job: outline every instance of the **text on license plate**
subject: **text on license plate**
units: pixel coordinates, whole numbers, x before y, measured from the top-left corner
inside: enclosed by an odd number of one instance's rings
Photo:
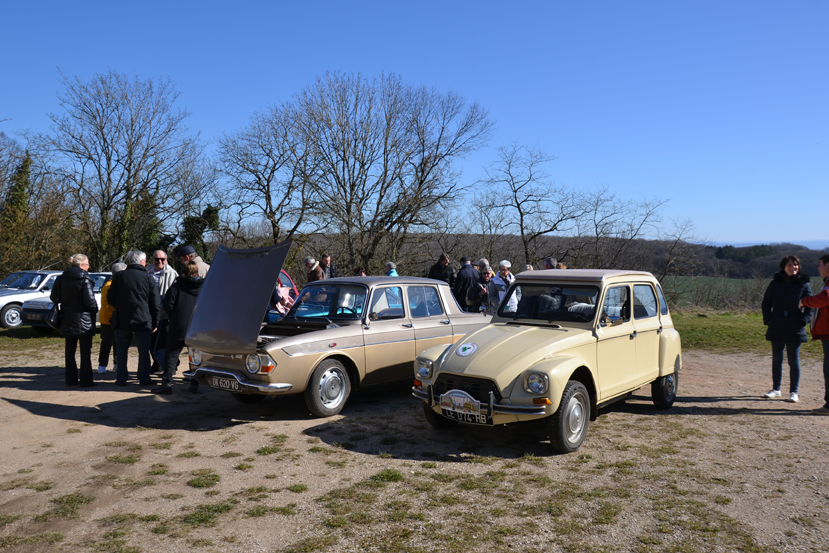
[[[241,387],[237,381],[233,379],[216,377],[210,377],[210,383],[211,387],[219,389],[235,391],[240,391]]]
[[[486,425],[492,425],[493,423],[491,417],[485,414],[462,413],[445,409],[442,409],[442,415],[447,418],[466,423]]]
[[[29,320],[41,320],[43,319],[43,315],[39,314],[27,314],[26,317]]]

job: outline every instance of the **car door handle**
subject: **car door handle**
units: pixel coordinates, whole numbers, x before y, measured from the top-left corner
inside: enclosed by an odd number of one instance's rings
[[[637,333],[635,330],[630,336],[630,338],[631,340],[636,338]]]
[[[403,324],[401,325],[405,328],[412,328],[413,326],[412,322],[407,324]]]
[[[439,322],[442,324],[448,325],[451,324],[449,320],[443,320]]]

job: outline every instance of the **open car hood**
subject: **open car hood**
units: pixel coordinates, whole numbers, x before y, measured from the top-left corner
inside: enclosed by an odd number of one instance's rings
[[[235,250],[220,246],[200,292],[192,319],[184,342],[189,346],[215,353],[239,353],[255,351],[258,334],[281,269],[292,242],[288,240],[273,246],[246,250]]]

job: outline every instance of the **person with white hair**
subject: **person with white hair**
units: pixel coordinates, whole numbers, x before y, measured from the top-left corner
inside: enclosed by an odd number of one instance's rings
[[[308,270],[307,283],[315,282],[316,281],[325,279],[325,274],[318,261],[313,257],[313,256],[309,256],[304,259],[304,265]]]
[[[546,257],[544,261],[544,269],[547,270],[552,269],[556,269],[557,263],[557,259],[554,257]]]
[[[507,290],[515,279],[515,277],[511,272],[511,262],[507,260],[502,260],[499,264],[499,269],[498,274],[493,277],[492,281],[498,291],[498,298],[499,304],[503,300]],[[518,300],[514,294],[510,299],[507,305],[507,310],[516,312]]]
[[[98,311],[98,306],[93,293],[94,284],[87,272],[89,268],[88,256],[79,253],[72,256],[69,260],[70,267],[55,280],[50,296],[51,301],[60,307],[60,330],[65,339],[65,382],[67,386],[94,387],[91,359],[92,341],[95,332],[95,315]],[[80,372],[75,356],[80,343]]]
[[[396,270],[396,265],[395,263],[390,261],[386,263],[385,267],[387,272],[386,273],[387,277],[388,276],[398,277],[399,276]]]

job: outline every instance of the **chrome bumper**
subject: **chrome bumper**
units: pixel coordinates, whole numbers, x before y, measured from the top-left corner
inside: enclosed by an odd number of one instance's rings
[[[200,381],[204,378],[212,376],[236,380],[239,384],[243,391],[253,392],[263,394],[280,394],[288,392],[292,389],[293,385],[285,383],[278,383],[264,384],[250,381],[234,373],[214,369],[199,368],[189,371],[185,371],[183,375],[193,380]]]
[[[492,416],[496,414],[523,415],[545,415],[546,412],[543,406],[526,406],[506,405],[495,403],[494,399],[494,395],[490,392],[488,404],[483,402],[481,404],[482,411],[487,408],[486,414]],[[428,391],[424,391],[414,385],[412,388],[412,395],[417,398],[427,402],[430,407],[440,403],[440,396],[434,396],[431,385],[428,385]]]

